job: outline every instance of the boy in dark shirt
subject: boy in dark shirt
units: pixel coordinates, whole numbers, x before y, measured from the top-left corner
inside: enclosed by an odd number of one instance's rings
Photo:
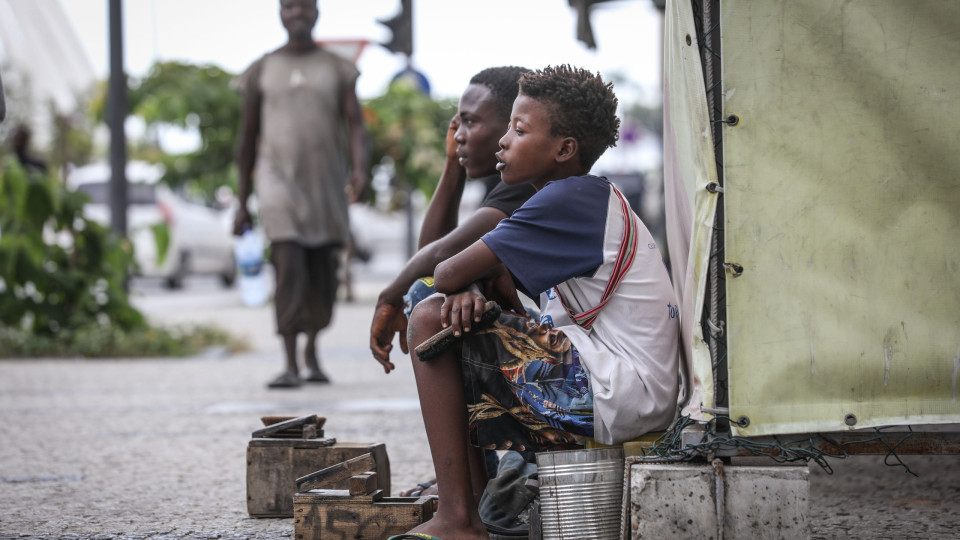
[[[400,334],[401,351],[407,354],[406,339],[407,316],[412,305],[433,292],[432,277],[436,265],[470,245],[519,208],[536,191],[529,185],[506,186],[500,180],[495,153],[499,150],[498,141],[508,120],[513,102],[517,95],[519,77],[531,70],[513,65],[483,69],[472,77],[459,102],[457,114],[451,122],[447,135],[446,146],[447,159],[439,183],[425,215],[419,238],[419,250],[380,294],[376,305],[370,332],[370,350],[388,373],[394,367],[389,358],[395,332]],[[477,210],[462,223],[457,223],[460,201],[467,178],[494,185]]]

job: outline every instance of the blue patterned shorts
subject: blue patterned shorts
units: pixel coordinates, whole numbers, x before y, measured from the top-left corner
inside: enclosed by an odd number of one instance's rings
[[[461,352],[471,437],[475,445],[486,448],[537,451],[578,448],[586,438],[593,436],[593,396],[590,386],[589,374],[581,363],[578,352],[563,332],[510,313],[504,313],[496,323],[478,332],[466,334],[462,341]]]

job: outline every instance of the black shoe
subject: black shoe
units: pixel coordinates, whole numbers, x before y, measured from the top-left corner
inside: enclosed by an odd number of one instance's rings
[[[310,370],[307,375],[303,380],[312,383],[316,383],[327,384],[331,382],[325,373],[322,370],[319,369],[315,370]]]
[[[295,388],[300,387],[302,383],[297,373],[288,371],[278,376],[267,384],[268,388]]]

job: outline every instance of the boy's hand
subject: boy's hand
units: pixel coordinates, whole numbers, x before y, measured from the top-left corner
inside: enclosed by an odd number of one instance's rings
[[[441,323],[444,328],[452,327],[454,336],[460,337],[464,332],[469,332],[473,322],[479,322],[482,315],[486,299],[474,283],[460,292],[452,294],[446,296],[440,312]]]
[[[403,312],[403,306],[396,305],[378,301],[371,326],[370,337],[370,348],[375,359],[384,367],[385,373],[388,373],[396,367],[389,359],[389,354],[393,347],[392,343],[395,333],[399,333],[401,350],[405,355],[409,352],[406,338],[407,320]]]
[[[484,291],[489,299],[496,301],[500,306],[522,316],[528,316],[528,315],[517,293],[516,287],[512,277],[505,265],[501,264],[494,271],[492,276],[484,280]]]
[[[450,123],[448,129],[446,136],[446,155],[448,159],[457,162],[458,160],[457,152],[458,144],[455,139],[455,135],[460,126],[461,122],[459,115],[455,114]]]

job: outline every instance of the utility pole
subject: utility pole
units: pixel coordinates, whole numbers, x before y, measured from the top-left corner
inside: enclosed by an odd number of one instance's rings
[[[112,174],[110,185],[111,227],[120,238],[127,235],[127,181],[125,173],[126,160],[126,141],[124,124],[127,112],[127,84],[124,69],[122,0],[109,0],[109,50],[110,70],[108,87],[109,91],[107,109],[110,132],[110,161]]]
[[[412,63],[411,58],[413,51],[413,9],[412,0],[400,0],[400,13],[389,19],[378,19],[379,23],[388,27],[391,31],[391,39],[381,45],[393,53],[403,53],[406,57],[406,71],[412,71]],[[406,254],[408,259],[412,257],[416,251],[414,240],[415,233],[414,228],[414,215],[412,202],[413,188],[404,174],[404,169],[406,165],[406,159],[401,159],[396,162],[396,178],[406,191],[406,201],[405,205],[406,217]]]

